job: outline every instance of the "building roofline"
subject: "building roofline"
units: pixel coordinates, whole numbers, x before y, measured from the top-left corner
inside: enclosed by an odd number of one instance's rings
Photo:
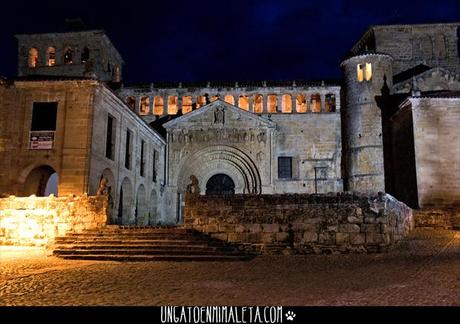
[[[115,51],[118,57],[124,65],[124,63],[125,63],[121,55],[110,39],[104,29],[95,29],[93,30],[74,31],[66,32],[55,32],[39,33],[25,34],[27,33],[19,34],[15,34],[14,37],[19,40],[20,40],[27,37],[41,37],[46,36],[44,37],[58,36],[73,35],[78,36],[76,35],[95,34],[100,34],[104,40],[108,42]]]
[[[456,27],[460,26],[460,22],[453,22],[449,23],[431,23],[409,24],[390,24],[370,25],[357,41],[354,43],[349,52],[351,53],[355,51],[358,46],[363,42],[377,29],[393,28],[414,27],[433,27],[434,25],[443,26],[447,26]]]

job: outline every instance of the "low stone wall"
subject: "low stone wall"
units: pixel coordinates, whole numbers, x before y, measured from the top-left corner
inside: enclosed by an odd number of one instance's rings
[[[108,201],[106,196],[91,196],[84,195],[80,196],[52,197],[54,196],[45,197],[16,197],[12,196],[0,199],[0,245],[14,245],[43,246],[52,243],[56,236],[62,236],[68,233],[73,232],[77,233],[87,229],[93,229],[105,226],[107,222],[107,211]]]
[[[425,206],[422,209],[414,210],[414,218],[416,227],[426,227],[435,228],[456,229],[460,228],[460,206],[457,205],[447,207]]]
[[[243,249],[257,253],[297,253],[378,252],[383,251],[403,238],[414,226],[411,208],[387,194],[380,194],[376,196],[367,196],[354,193],[340,193],[336,194],[296,194],[274,195],[235,195],[224,197],[202,196],[187,196],[185,207],[185,223],[187,227],[209,234],[213,237],[239,245]]]

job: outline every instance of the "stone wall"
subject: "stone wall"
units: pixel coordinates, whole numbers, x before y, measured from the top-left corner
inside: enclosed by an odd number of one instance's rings
[[[236,195],[224,197],[213,196],[187,196],[185,208],[185,223],[187,227],[209,234],[213,237],[239,245],[243,249],[258,253],[322,253],[377,252],[383,251],[403,238],[413,227],[412,210],[386,193],[375,196],[368,196],[350,193],[332,194],[246,195]]]
[[[55,237],[64,235],[71,232],[78,233],[84,230],[100,228],[106,225],[107,219],[107,206],[108,202],[106,196],[91,196],[84,195],[80,196],[54,197],[37,197],[33,196],[27,197],[18,197],[12,196],[0,199],[0,245],[16,245],[43,246],[52,243]]]
[[[442,228],[449,229],[460,229],[460,205],[455,205],[441,208],[438,206],[427,206],[421,209],[414,210],[414,219],[416,227]]]

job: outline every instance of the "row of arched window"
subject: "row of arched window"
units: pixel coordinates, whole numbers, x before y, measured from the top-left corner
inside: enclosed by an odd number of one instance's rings
[[[334,94],[326,94],[323,98],[319,93],[315,93],[308,96],[305,94],[299,94],[295,95],[287,94],[279,95],[275,94],[261,95],[263,94],[233,96],[235,95],[225,95],[223,100],[244,110],[256,113],[301,113],[312,112],[316,113],[323,112],[336,112],[336,99]],[[136,111],[141,115],[147,115],[151,114],[159,116],[166,115],[177,115],[180,109],[183,115],[190,112],[194,109],[199,108],[210,102],[217,100],[219,96],[209,96],[204,95],[198,96],[195,99],[191,96],[182,96],[180,101],[178,96],[153,96],[153,102],[151,97],[146,96],[140,97],[137,102],[135,97],[127,97],[126,101],[131,110]]]
[[[29,49],[28,62],[28,66],[31,68],[35,68],[39,66],[39,52],[37,48],[33,47]],[[53,66],[57,64],[56,57],[56,48],[51,46],[46,49],[46,58],[45,62],[46,66]],[[63,50],[63,56],[62,60],[64,64],[71,64],[75,63],[74,52],[73,48],[69,46]],[[87,62],[90,57],[90,51],[88,47],[84,47],[81,53],[80,61],[82,64]]]

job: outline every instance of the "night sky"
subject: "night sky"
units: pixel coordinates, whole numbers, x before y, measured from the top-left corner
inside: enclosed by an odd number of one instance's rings
[[[19,33],[66,31],[65,18],[82,18],[89,29],[104,29],[120,52],[125,61],[124,72],[124,82],[129,84],[142,82],[167,81],[248,80],[285,80],[300,79],[305,80],[340,79],[341,75],[339,64],[344,56],[357,39],[364,33],[369,25],[384,24],[445,22],[460,22],[460,0],[435,0],[413,1],[393,0],[371,1],[312,0],[212,1],[164,1],[160,0],[142,1],[135,0],[111,1],[62,0],[58,1],[16,1],[2,2],[0,17],[0,74],[11,78],[16,73],[16,42],[13,35]]]

